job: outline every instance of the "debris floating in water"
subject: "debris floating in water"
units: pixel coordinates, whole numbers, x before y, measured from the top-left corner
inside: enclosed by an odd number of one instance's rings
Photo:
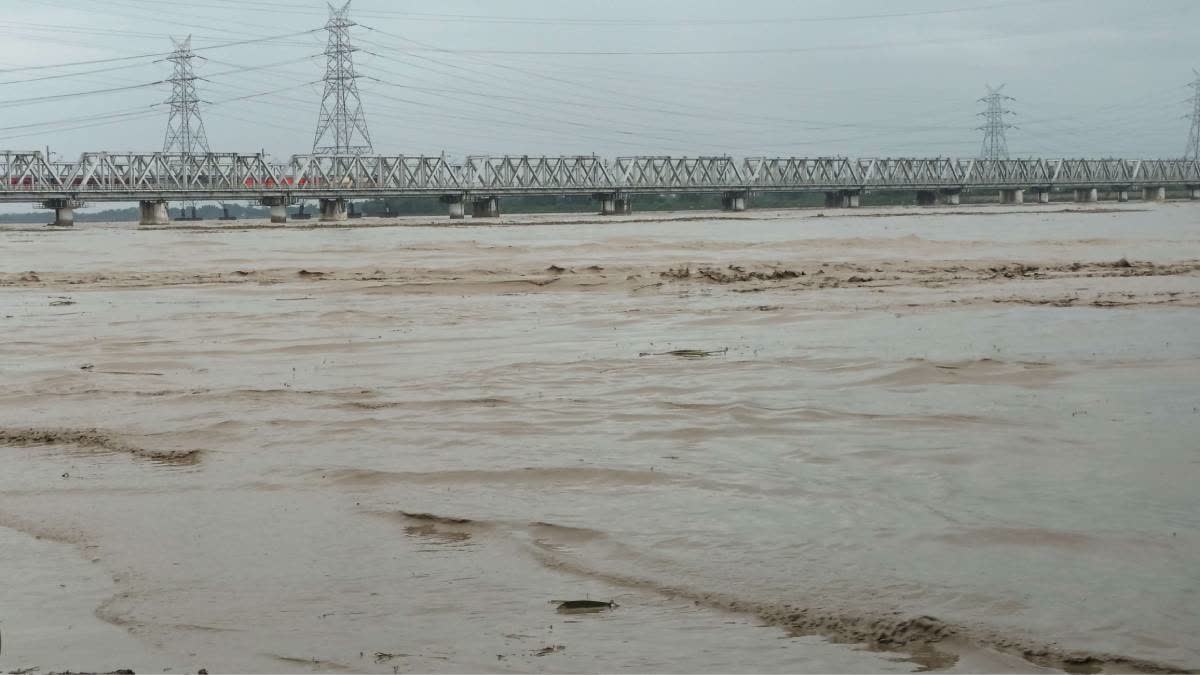
[[[560,601],[556,610],[561,613],[589,613],[600,612],[618,607],[614,602],[608,601],[582,600],[571,600],[567,601]]]
[[[701,358],[713,356],[725,355],[728,351],[728,347],[718,350],[681,349],[662,352],[643,352],[639,353],[639,357],[654,356],[662,356],[667,355],[685,358]]]

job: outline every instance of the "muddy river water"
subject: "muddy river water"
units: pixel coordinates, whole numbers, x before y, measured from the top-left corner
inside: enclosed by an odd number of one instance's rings
[[[598,217],[536,216],[446,228],[444,220],[364,221],[341,227],[212,223],[148,230],[129,225],[5,226],[0,242],[0,668],[194,672],[625,671],[648,672],[1154,671],[1200,667],[1200,203],[1076,209],[1068,205]],[[559,614],[555,600],[611,600],[619,606],[594,614]]]

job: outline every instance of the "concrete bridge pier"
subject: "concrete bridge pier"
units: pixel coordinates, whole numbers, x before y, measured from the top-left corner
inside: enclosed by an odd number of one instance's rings
[[[1188,194],[1190,199],[1195,200],[1200,200],[1200,186],[1190,185],[1187,188]]]
[[[84,206],[84,201],[72,199],[57,198],[47,200],[42,203],[43,208],[54,209],[55,213],[55,219],[52,225],[63,227],[72,227],[74,224],[74,210]]]
[[[999,194],[1000,202],[1004,204],[1022,204],[1024,201],[1024,189],[1002,189]]]
[[[614,203],[615,212],[619,215],[628,215],[632,213],[631,200],[627,197],[618,197]]]
[[[722,209],[726,211],[739,212],[745,211],[747,207],[748,193],[744,191],[731,191],[723,193],[722,198]]]
[[[164,200],[144,200],[139,202],[139,223],[142,225],[161,225],[170,223],[170,217],[168,203]]]
[[[1129,196],[1129,190],[1125,188],[1120,188],[1116,190],[1116,198],[1118,202],[1128,202],[1130,197]]]
[[[615,193],[594,193],[592,198],[599,201],[600,207],[599,215],[607,216],[617,214],[617,206],[616,208],[617,196]]]
[[[348,219],[347,201],[343,198],[319,199],[320,219],[321,222],[341,222]]]
[[[1036,187],[1032,189],[1033,195],[1033,199],[1040,203],[1045,204],[1050,202],[1050,189],[1047,187]]]
[[[499,199],[493,195],[488,197],[476,198],[472,201],[472,216],[478,218],[495,218],[501,216],[499,203]]]
[[[1074,191],[1074,198],[1076,202],[1098,202],[1098,188],[1079,188]]]
[[[932,206],[940,204],[951,205],[959,205],[961,202],[961,190],[957,189],[945,189],[941,190],[918,190],[916,194],[916,205],[921,206]]]
[[[285,224],[288,220],[288,215],[287,208],[290,202],[286,197],[264,197],[260,199],[260,205],[270,207],[270,222],[274,224]]]
[[[74,224],[74,207],[68,206],[63,206],[59,207],[54,207],[55,213],[55,218],[52,225],[64,227],[72,227]]]
[[[1166,188],[1159,186],[1143,188],[1143,201],[1157,201],[1161,202],[1166,200]]]
[[[450,219],[455,220],[465,219],[465,215],[464,196],[460,194],[443,195],[440,200],[448,206],[448,214]]]
[[[861,203],[861,190],[839,190],[825,193],[825,206],[829,208],[858,208]]]

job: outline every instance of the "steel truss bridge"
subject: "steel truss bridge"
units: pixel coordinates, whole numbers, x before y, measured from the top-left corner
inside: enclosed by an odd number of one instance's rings
[[[601,200],[603,210],[614,212],[633,195],[659,193],[721,193],[728,208],[744,209],[746,196],[762,192],[825,192],[830,206],[855,206],[862,191],[909,190],[943,199],[964,191],[998,190],[1005,201],[1020,201],[1025,190],[1047,195],[1052,190],[1096,191],[1163,190],[1168,187],[1185,187],[1200,197],[1200,160],[1059,159],[849,158],[763,158],[635,156],[606,159],[590,156],[542,157],[516,156],[478,156],[454,164],[442,156],[343,156],[297,155],[281,164],[262,154],[83,153],[76,161],[49,161],[42,152],[0,151],[0,202],[39,202],[48,208],[71,209],[86,202],[139,201],[144,205],[179,200],[249,200],[276,207],[307,199],[322,201],[322,214],[337,219],[339,206],[351,199],[434,195],[449,203],[453,217],[456,205],[470,199],[496,201],[499,197],[525,195],[591,195]]]

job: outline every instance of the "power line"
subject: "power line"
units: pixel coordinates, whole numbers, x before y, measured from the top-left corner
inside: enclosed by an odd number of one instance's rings
[[[0,136],[2,140],[22,138],[53,132],[64,132],[98,127],[126,121],[138,120],[159,115],[158,109],[165,103],[157,103],[146,107],[87,116],[75,116],[39,122],[0,127],[0,131],[12,131],[28,129],[38,129],[27,133]],[[209,108],[222,106],[234,102],[249,100],[276,94],[303,86],[314,85],[314,81],[309,83],[217,100],[209,104]]]
[[[726,121],[733,121],[740,125],[750,124],[756,119],[768,120],[773,122],[807,126],[812,129],[840,129],[862,127],[866,125],[826,122],[817,123],[792,119],[753,116],[739,116],[732,119],[729,114],[705,114],[698,112],[694,104],[685,110],[678,109],[678,101],[661,99],[662,104],[676,109],[667,109],[660,107],[638,106],[634,104],[627,104],[620,107],[676,116],[696,117]],[[619,107],[610,104],[615,100],[621,100],[626,91],[618,91],[601,87],[597,88],[594,82],[585,85],[573,80],[569,80],[490,61],[483,61],[470,56],[459,56],[463,58],[480,61],[483,65],[506,70],[583,90],[587,93],[571,95],[579,96],[580,100],[593,100],[602,101],[594,107]],[[457,73],[449,73],[403,61],[398,62],[424,69],[452,77],[457,81],[473,81],[492,89],[505,79],[475,69],[408,52],[390,45],[386,48],[403,52],[408,56],[470,73],[477,73],[488,79],[477,79],[466,77]],[[934,130],[941,131],[944,127],[900,127],[881,124],[874,124],[876,128],[913,132]],[[417,45],[422,43],[369,26],[364,27]],[[678,139],[655,136],[643,133],[637,135],[653,140],[679,143]],[[544,118],[539,109],[536,114],[513,112],[530,120]],[[531,104],[536,102],[523,97],[493,97],[493,99],[506,98],[525,104]],[[607,131],[615,136],[629,136],[631,132],[621,129]],[[607,91],[620,95],[615,99],[610,97],[597,97],[596,91],[602,92]],[[858,134],[853,138],[866,138],[887,135],[886,130],[884,133]],[[488,107],[489,112],[507,111],[507,108],[499,108],[493,105]],[[650,97],[636,96],[636,100],[653,102],[657,99]],[[446,89],[408,87],[420,91],[434,91]],[[561,123],[576,126],[584,126],[575,121],[562,121]],[[801,142],[797,145],[812,145],[826,141]],[[381,58],[395,60],[390,57],[366,52]],[[719,136],[727,139],[730,134],[724,133]],[[721,147],[726,150],[730,145],[714,146],[709,147]],[[391,86],[401,86],[394,83],[387,82]],[[691,145],[690,149],[694,151],[696,146]],[[673,127],[669,133],[677,131]],[[548,100],[539,97],[538,101]]]
[[[270,33],[278,28],[277,22],[269,26],[259,25],[254,27],[239,21],[242,28],[257,28],[253,31],[239,30],[230,27],[227,13],[219,18],[221,25],[217,26],[199,24],[190,17],[183,17],[180,13],[185,7],[175,7],[168,16],[160,16],[157,12],[161,9],[163,0],[94,0],[102,5],[104,14],[128,18],[144,24],[148,19],[174,27],[184,27],[188,30],[201,29],[210,31],[223,37],[210,39],[224,39],[229,36],[240,35],[256,37],[264,33]],[[302,37],[304,33],[283,37],[271,41],[281,44],[300,44],[308,47],[307,43],[290,41],[287,37]],[[113,11],[113,7],[123,7],[138,13],[134,14]],[[318,28],[306,32],[311,35],[322,30]],[[74,11],[82,13],[89,11],[71,8]],[[146,8],[155,12],[147,16]],[[246,5],[242,4],[238,9],[245,9]],[[215,17],[203,17],[211,20]]]
[[[531,113],[493,105],[481,109],[496,115],[509,112],[525,121],[525,125],[517,125],[516,128],[528,129],[530,122],[539,123],[543,121],[572,127],[576,129],[583,127],[610,134],[614,138],[621,136],[628,138],[633,135],[651,140],[666,141],[677,147],[685,147],[692,151],[697,148],[676,138],[664,138],[662,134],[674,135],[679,133],[679,129],[675,127],[659,129],[651,129],[639,124],[640,131],[631,131],[627,128],[606,126],[598,127],[593,124],[580,124],[578,118],[573,116],[570,120],[546,116],[543,102],[559,103],[565,105],[652,112],[659,118],[663,114],[678,114],[675,110],[618,103],[622,99],[609,97],[601,98],[592,93],[582,95],[578,101],[571,100],[539,97],[532,99],[526,96],[509,96],[494,94],[483,94],[481,89],[473,91],[443,87],[424,87],[417,85],[406,85],[369,76],[363,78],[391,86],[413,90],[423,95],[433,96],[451,103],[451,105],[437,106],[436,110],[445,110],[447,113],[438,113],[428,102],[386,97],[381,93],[377,95],[370,90],[364,90],[364,95],[398,101],[407,104],[406,112],[410,110],[425,114],[424,119],[433,119],[440,123],[446,122],[448,118],[466,119],[455,114],[461,112],[461,106],[455,104],[456,95],[462,95],[484,97],[497,101],[505,100],[533,108]],[[490,74],[485,75],[486,79],[475,79],[464,75],[430,68],[429,70],[442,76],[439,83],[445,82],[448,75],[456,82],[476,82],[493,90],[504,81]],[[691,114],[680,111],[690,117],[701,117],[707,119],[730,120],[729,114],[696,114],[693,105]],[[907,126],[903,129],[910,132],[951,131],[947,128],[926,126],[921,128]],[[720,146],[708,145],[712,147],[729,148],[732,137],[729,131],[716,135],[726,143]],[[590,91],[588,86],[574,81],[552,78],[557,81],[578,88]],[[498,123],[494,118],[472,117],[491,126]],[[864,125],[823,123],[832,127],[860,127]],[[569,138],[581,137],[578,131],[561,134]],[[440,63],[444,62],[422,56],[414,56],[414,58]],[[779,120],[795,124],[813,124],[792,120]],[[549,130],[544,126],[538,126],[539,133],[544,133]],[[887,135],[883,134],[861,135],[857,138]],[[481,71],[465,67],[466,72],[476,73]],[[397,75],[395,79],[409,79],[408,75],[402,76]],[[612,141],[601,136],[590,136],[601,140]],[[463,69],[463,67],[452,64],[445,64],[457,69]],[[375,54],[379,58],[394,60],[387,56]],[[747,120],[738,119],[739,125],[747,124]],[[733,141],[737,144],[745,146],[745,141]],[[416,65],[406,61],[398,61],[407,65]],[[547,77],[538,73],[531,73],[535,76]],[[585,99],[597,101],[593,103],[585,102]],[[455,130],[454,134],[461,135],[461,131]],[[387,112],[386,106],[379,109]],[[291,72],[280,68],[280,72]],[[871,125],[877,128],[885,125]],[[300,99],[290,99],[303,103]],[[424,65],[415,67],[425,69]],[[762,136],[756,136],[760,142]]]
[[[23,124],[0,127],[0,131],[27,129],[41,127],[53,127],[59,125],[68,125],[83,121],[117,120],[135,116],[154,114],[150,108],[158,107],[156,106],[144,107],[123,111],[118,111],[110,113],[103,113],[87,116],[76,116]]]
[[[251,100],[270,95],[273,95],[299,88],[319,83],[320,79],[315,81],[307,82],[296,85],[291,85],[281,88],[268,91],[259,92],[216,101],[210,104],[214,106],[223,105],[228,103],[246,100]],[[291,99],[295,101],[300,99]]]
[[[165,103],[156,103],[148,106],[109,113],[103,113],[87,116],[76,116],[45,121],[0,127],[0,131],[53,125],[78,121],[109,119],[115,119],[128,116],[146,114],[152,109],[156,109],[167,104]],[[236,96],[229,98],[216,100],[208,104],[213,107],[225,105],[229,103],[258,98],[281,93],[305,86],[316,84],[318,80],[271,90]]]
[[[159,115],[156,110],[126,113],[119,115],[110,115],[96,116],[94,121],[60,127],[49,130],[57,132],[64,132],[109,125],[115,122],[120,122],[137,119],[142,119]],[[0,137],[0,139],[7,140],[41,135],[47,133],[46,129],[36,131]],[[75,117],[70,121],[82,121],[90,119]]]
[[[646,20],[632,16],[608,19],[600,18],[540,17],[437,13],[379,10],[364,10],[357,13],[363,16],[386,18],[396,17],[411,21],[500,24],[515,24],[599,27],[615,27],[626,29],[633,27],[648,27],[766,25],[861,21],[971,13],[1000,9],[1009,9],[1030,5],[1044,5],[1050,2],[1064,2],[1068,0],[1025,0],[953,8],[824,16],[795,16],[734,19],[702,19]],[[277,9],[297,13],[306,13],[291,3],[258,0],[250,6],[238,0],[208,0],[208,4],[220,5],[253,11],[277,14]]]
[[[22,99],[12,99],[0,102],[0,108],[15,107],[31,103],[36,103],[110,93],[146,88],[164,84],[167,80],[156,81],[124,86],[78,92],[40,96]]]
[[[598,86],[593,82],[585,84],[580,82],[471,56],[451,55],[458,56],[486,66],[516,73],[521,75],[568,86],[583,91],[571,95],[581,101],[595,101],[594,107],[623,108],[628,110],[712,120],[729,121],[731,116],[726,112],[718,111],[705,112],[692,103],[687,106],[680,105],[676,100],[639,95],[636,100],[657,104],[652,106],[629,103],[612,104],[624,99],[627,91]],[[766,115],[740,114],[736,121],[740,124],[751,124],[755,121],[803,126],[810,130],[823,130],[869,126],[896,131],[908,131],[928,129],[929,125],[907,126],[804,120]],[[367,52],[377,57],[453,77],[457,80],[473,81],[488,87],[494,87],[498,81],[504,81],[492,73],[414,53],[400,48],[367,41],[367,44],[397,51],[411,57],[457,70],[479,75],[488,79],[484,80],[466,78],[456,73],[448,73],[384,55]],[[369,30],[421,46],[432,46],[370,26],[362,25]],[[599,96],[596,92],[613,94],[615,96]],[[563,102],[550,99],[538,99],[554,102]]]
[[[36,70],[43,70],[94,64],[121,62],[135,60],[158,58],[167,55],[164,53],[156,52],[130,56],[116,57],[68,62],[62,62],[54,64],[46,64],[34,66],[26,66],[0,69],[0,73],[20,72]]]
[[[1025,2],[995,3],[987,5],[942,9],[825,16],[730,19],[683,19],[667,21],[647,21],[634,18],[612,19],[564,19],[529,17],[516,17],[408,12],[394,12],[389,14],[404,16],[410,20],[465,21],[492,23],[525,23],[539,25],[580,25],[589,26],[606,25],[623,27],[636,26],[705,26],[760,25],[842,22],[959,14],[1043,3],[1031,1]]]
[[[136,55],[85,60],[28,66],[15,67],[0,69],[0,73],[20,72],[63,68],[84,65],[121,62],[134,60],[163,58],[170,56],[171,52],[155,52]],[[312,29],[293,33],[229,42],[194,48],[194,51],[204,51],[273,41],[317,32],[323,29]]]
[[[651,50],[532,50],[510,49],[474,49],[429,47],[418,51],[431,51],[460,54],[503,55],[578,56],[705,56],[762,55],[854,51],[877,49],[892,49],[900,47],[924,47],[963,44],[975,44],[986,41],[997,41],[1050,35],[1059,31],[1048,30],[1003,34],[997,34],[979,37],[938,40],[921,40],[793,47],[735,49]]]
[[[282,61],[266,64],[244,66],[216,59],[208,59],[208,61],[222,65],[230,66],[232,70],[214,72],[207,75],[204,80],[210,80],[211,78],[260,70],[275,69],[295,63],[297,59],[293,58]],[[289,74],[296,74],[289,71],[283,71]]]
[[[392,66],[389,71],[404,74],[387,77],[387,64],[379,63],[384,73],[372,72],[371,67],[377,63],[372,59],[363,61],[361,56],[356,56],[362,77],[388,86],[415,90],[414,100],[396,99],[404,105],[378,106],[379,111],[398,110],[405,116],[415,116],[429,134],[442,134],[441,125],[449,119],[441,111],[461,113],[468,109],[476,116],[471,118],[487,125],[509,122],[506,126],[514,130],[498,141],[510,143],[529,137],[536,144],[545,140],[544,133],[572,139],[578,134],[568,130],[569,120],[591,122],[587,127],[596,130],[596,137],[602,138],[605,134],[673,143],[681,143],[675,136],[689,133],[679,126],[670,127],[670,118],[683,116],[715,121],[706,125],[707,140],[719,139],[720,143],[732,146],[744,143],[764,146],[769,139],[771,146],[804,146],[880,136],[886,138],[889,131],[902,134],[905,141],[913,141],[913,136],[926,135],[931,138],[941,138],[941,133],[953,133],[956,128],[965,129],[971,125],[953,123],[942,126],[936,123],[950,114],[944,111],[961,111],[962,105],[945,107],[927,117],[919,115],[909,125],[889,119],[864,120],[854,121],[861,113],[848,115],[851,119],[833,117],[837,111],[817,105],[807,112],[800,107],[789,109],[785,103],[776,110],[784,116],[770,115],[774,111],[763,109],[735,110],[733,105],[726,105],[716,97],[719,87],[711,86],[691,94],[685,99],[669,91],[651,90],[648,75],[653,69],[634,69],[624,75],[616,74],[597,82],[594,75],[578,72],[582,63],[595,64],[593,60],[546,59],[543,64],[539,58],[552,52],[530,52],[518,59],[495,59],[474,50],[441,49],[439,45],[422,45],[425,49],[407,49],[408,45],[389,40],[382,40],[404,60],[381,54],[375,56],[429,72],[422,73]],[[1029,119],[1024,113],[1021,118],[1025,127],[1046,123],[1042,130],[1048,129],[1081,138],[1100,129],[1119,127],[1125,118],[1124,114],[1108,114],[1096,119],[1099,125],[1079,117],[1054,117],[1054,111],[1045,110],[1042,118]],[[243,8],[242,4],[233,0],[207,0],[204,4],[183,6],[178,9],[189,12],[196,6],[221,13],[222,6]],[[288,62],[256,66],[241,66],[227,64],[235,69],[209,74],[201,80],[284,65]],[[508,102],[511,108],[484,105],[464,107],[462,96],[494,99],[499,103]],[[452,22],[456,17],[475,16],[482,22],[505,20],[522,20],[523,17],[472,15],[430,15],[429,18],[443,17]],[[372,120],[379,125],[373,94],[379,87],[363,82],[363,94],[373,110]],[[598,110],[629,111],[636,114],[613,113],[582,117],[571,111],[582,107],[590,107]],[[270,77],[230,78],[230,82],[247,90]],[[244,101],[269,105],[268,100],[260,100],[273,92],[265,92],[234,97],[229,101]],[[188,20],[174,12],[160,16],[147,16],[148,20],[179,24]],[[105,68],[93,69],[85,72],[103,72],[144,67],[145,63],[127,63]],[[79,76],[84,72],[40,76],[1,84]],[[386,131],[398,130],[412,138],[414,133],[405,130],[405,124],[393,122],[400,115],[391,115],[387,120],[392,123]],[[276,84],[283,76],[278,73],[289,73],[286,81],[296,81],[305,76],[285,68],[275,70]],[[480,85],[488,88],[455,89],[463,86],[471,72],[477,74]],[[160,3],[141,0],[114,0],[113,4],[128,6],[132,3],[160,7]],[[592,25],[624,23],[623,19],[578,19]],[[795,142],[785,143],[779,137],[780,131],[801,131],[794,135]],[[855,16],[805,17],[815,21],[832,20],[853,20]],[[120,91],[115,89],[55,95],[50,100],[107,91]],[[413,13],[363,11],[367,15],[413,16]],[[258,7],[292,7],[286,2],[255,2]],[[793,115],[820,117],[829,121],[787,119]],[[1128,106],[1146,108],[1155,106],[1139,98],[1139,103]],[[674,22],[664,20],[663,25],[688,25],[690,20]],[[1088,116],[1093,116],[1106,108],[1088,108]],[[257,38],[229,44],[245,44],[265,40]],[[517,83],[515,91],[505,84],[505,73],[509,82]],[[552,131],[543,126],[543,122],[551,123],[559,129]],[[662,85],[667,86],[680,83],[668,78]],[[114,31],[114,34],[134,35],[133,31]],[[482,92],[498,90],[506,95],[486,94]],[[926,14],[922,12],[895,12],[891,14]],[[316,107],[317,96],[305,104]],[[413,51],[435,52],[427,57]],[[895,148],[895,143],[884,140],[883,145]],[[428,67],[422,62],[440,65],[444,68]],[[1027,113],[1028,104],[1022,104],[1022,112]],[[231,31],[226,37],[236,36],[237,31]],[[100,42],[84,37],[83,42]],[[849,133],[837,134],[833,130],[844,130]],[[1070,123],[1054,125],[1060,119]],[[137,84],[129,88],[136,88],[150,84]],[[623,94],[619,96],[608,96],[609,92]],[[950,13],[944,9],[931,13]],[[447,128],[454,128],[455,124],[447,122]],[[467,120],[464,115],[452,119]],[[376,132],[384,133],[385,129],[375,128]],[[647,97],[636,90],[643,88]],[[296,106],[289,106],[294,116]],[[104,78],[97,78],[98,83],[106,82]],[[243,24],[241,28],[245,31],[250,26]],[[656,93],[661,104],[654,102]],[[378,73],[382,78],[368,77]],[[856,130],[868,133],[855,135]],[[359,41],[371,46],[371,41]],[[836,135],[841,138],[821,138]],[[300,58],[300,66],[307,60]],[[327,85],[329,80],[320,80]],[[713,100],[706,99],[713,94]],[[806,138],[811,131],[812,138]],[[299,102],[300,98],[290,99]]]
[[[64,31],[80,35],[92,35],[106,37],[125,36],[157,39],[162,37],[162,31],[131,30],[105,27],[83,26],[75,24],[60,24],[17,22],[5,22],[4,27],[12,35],[23,35],[13,29],[24,29],[32,35],[40,34],[45,36],[58,38],[55,43],[59,42]],[[193,22],[183,22],[175,25],[185,25],[189,29],[198,28],[214,31],[214,35],[197,35],[193,32],[192,36],[198,40],[215,41],[227,40],[230,35],[256,35],[249,32],[229,30],[227,26],[200,26]],[[104,0],[104,13],[111,17],[126,17],[139,20],[144,23],[147,18],[144,13],[137,16],[112,11],[119,0]],[[64,7],[68,10],[83,12],[73,7]]]
[[[42,76],[17,80],[0,81],[0,85],[17,84],[68,78],[99,73],[142,67],[149,65],[150,62],[142,63],[129,64],[76,72]]]
[[[896,131],[901,131],[920,132],[929,131],[928,127],[924,127],[924,129],[918,129],[918,127],[907,127],[907,129],[900,129],[900,127],[896,127]],[[728,118],[728,114],[723,115],[703,115],[703,117],[709,117],[725,119]],[[859,126],[863,126],[863,124],[830,124],[830,126],[845,126],[850,127]],[[283,4],[283,2],[277,2],[276,6],[285,7],[292,7],[292,5]],[[622,104],[611,104],[610,108],[617,109],[615,108],[623,107]],[[238,2],[230,2],[230,6],[243,6]],[[262,2],[257,2],[256,6],[269,5],[271,4],[262,4]],[[831,17],[837,19],[852,18],[854,17]],[[400,16],[400,14],[409,14],[402,12],[395,12],[396,16]],[[376,12],[376,16],[386,13],[387,12]],[[872,126],[882,126],[879,122],[871,125]],[[424,58],[424,56],[412,55],[416,58]],[[628,109],[640,109],[633,106],[629,106]],[[611,98],[605,98],[605,100],[611,103]],[[598,19],[601,20],[618,20],[616,19]],[[510,97],[510,100],[515,100],[516,97]],[[822,19],[827,17],[817,17],[817,19]],[[447,64],[453,67],[461,67],[458,66]],[[575,87],[580,85],[572,83]],[[497,18],[495,17],[488,17],[488,19]],[[361,12],[364,13],[369,14],[372,12]],[[666,112],[666,110],[660,110],[660,112]],[[625,23],[623,18],[621,23]],[[140,0],[131,0],[135,2]],[[495,64],[487,64],[491,66]],[[454,76],[458,78],[462,76]],[[678,112],[673,114],[679,114]],[[220,0],[225,1],[227,0]]]

